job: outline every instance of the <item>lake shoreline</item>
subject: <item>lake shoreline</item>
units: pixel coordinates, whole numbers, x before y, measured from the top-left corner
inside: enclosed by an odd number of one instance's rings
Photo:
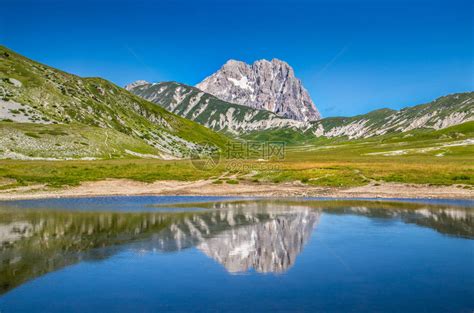
[[[271,183],[255,183],[242,181],[237,184],[215,184],[210,180],[202,180],[189,182],[181,181],[158,181],[151,183],[122,179],[110,179],[94,182],[85,182],[78,186],[58,188],[51,188],[44,185],[35,185],[4,190],[0,190],[0,200],[12,200],[58,198],[88,197],[101,196],[129,196],[152,195],[157,196],[161,195],[172,196],[247,196],[270,197],[313,197],[336,198],[374,198],[387,199],[391,198],[408,199],[474,199],[474,190],[464,188],[460,186],[436,186],[394,183],[372,183],[364,186],[339,188],[331,187],[309,186],[299,182],[275,184]]]

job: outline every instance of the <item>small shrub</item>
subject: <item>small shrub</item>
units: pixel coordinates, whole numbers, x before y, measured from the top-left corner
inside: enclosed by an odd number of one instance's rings
[[[454,181],[461,180],[470,180],[470,177],[467,175],[457,175],[453,177],[452,180],[456,180]]]
[[[25,132],[25,135],[33,138],[40,138],[40,136],[38,134],[30,132]]]

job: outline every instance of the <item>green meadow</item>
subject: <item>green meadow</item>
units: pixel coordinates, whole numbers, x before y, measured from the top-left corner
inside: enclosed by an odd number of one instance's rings
[[[470,122],[438,131],[427,131],[417,130],[406,133],[375,137],[370,139],[346,141],[340,140],[321,139],[305,144],[291,144],[286,146],[284,158],[271,160],[242,159],[232,160],[221,158],[216,167],[203,169],[194,165],[190,160],[164,160],[135,158],[105,159],[89,161],[81,160],[55,161],[38,161],[0,160],[0,188],[5,189],[36,184],[44,184],[51,187],[72,186],[87,181],[96,181],[110,178],[135,180],[145,182],[164,180],[191,181],[205,179],[210,179],[218,183],[236,184],[243,180],[253,184],[268,183],[299,182],[305,184],[319,186],[344,187],[365,185],[371,182],[395,182],[413,184],[458,185],[462,188],[473,188],[474,182],[474,147],[472,143],[474,136],[474,122]]]

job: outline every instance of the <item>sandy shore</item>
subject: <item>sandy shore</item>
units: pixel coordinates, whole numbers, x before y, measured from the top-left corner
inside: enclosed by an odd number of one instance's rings
[[[393,183],[371,184],[362,187],[344,188],[334,188],[309,186],[299,183],[272,184],[241,182],[235,185],[227,184],[212,184],[212,181],[204,180],[191,182],[171,181],[159,181],[152,183],[145,183],[128,180],[109,179],[103,181],[83,183],[79,186],[59,189],[48,188],[43,185],[30,186],[0,191],[0,200],[31,199],[69,197],[80,197],[114,195],[176,195],[227,196],[257,196],[280,197],[310,197],[359,198],[439,198],[474,199],[474,189],[464,189],[459,186],[437,186],[402,184]]]

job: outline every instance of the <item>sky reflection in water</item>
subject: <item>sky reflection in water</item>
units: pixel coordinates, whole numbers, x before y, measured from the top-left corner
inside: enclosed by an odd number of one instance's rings
[[[234,200],[215,198],[176,197],[104,197],[96,198],[9,202],[0,211],[0,312],[44,312],[87,311],[115,312],[196,311],[335,311],[389,311],[470,312],[474,307],[474,274],[472,267],[474,260],[474,210],[464,205],[344,201],[258,200]]]

